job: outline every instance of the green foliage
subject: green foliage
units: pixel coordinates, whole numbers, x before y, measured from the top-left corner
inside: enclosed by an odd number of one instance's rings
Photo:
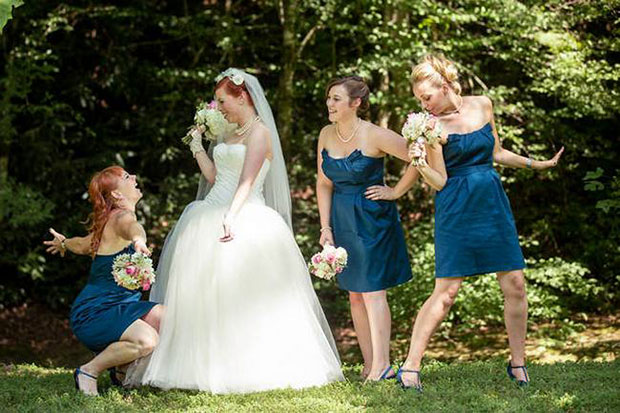
[[[604,213],[614,212],[620,209],[620,183],[619,172],[617,169],[615,174],[611,179],[608,185],[609,198],[600,200],[596,203],[596,208],[603,210]],[[589,171],[583,179],[585,182],[584,189],[588,191],[605,191],[605,186],[599,179],[603,177],[604,171],[600,166],[596,171]]]
[[[24,2],[21,0],[0,0],[0,32],[2,31],[9,19],[13,18],[12,17],[13,8],[21,6]]]
[[[41,194],[22,184],[9,180],[0,189],[0,225],[5,225],[12,230],[36,227],[37,225],[50,219],[53,204]]]
[[[611,412],[620,410],[620,391],[617,385],[617,372],[620,367],[619,360],[606,363],[595,362],[540,364],[529,364],[528,368],[532,381],[528,389],[520,389],[505,376],[505,361],[450,364],[436,362],[426,364],[422,373],[425,389],[422,395],[409,391],[404,391],[393,381],[386,381],[372,385],[364,385],[357,377],[362,366],[345,366],[347,381],[303,390],[288,389],[248,394],[213,395],[203,392],[173,390],[165,391],[145,387],[139,389],[122,391],[111,387],[107,378],[99,378],[101,397],[88,397],[74,392],[70,370],[58,368],[43,368],[32,365],[5,366],[0,372],[0,402],[7,411],[47,411],[62,412],[87,411],[126,412],[151,411],[166,412],[170,411],[265,412],[279,411],[294,412],[362,412],[366,411],[395,412],[465,411],[506,412],[592,411]]]

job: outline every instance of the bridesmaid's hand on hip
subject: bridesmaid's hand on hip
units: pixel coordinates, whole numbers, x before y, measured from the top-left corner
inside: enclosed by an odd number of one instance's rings
[[[386,185],[374,185],[367,188],[365,194],[366,198],[372,200],[376,201],[381,200],[387,200],[389,201],[397,199],[396,193],[395,193],[394,189]]]

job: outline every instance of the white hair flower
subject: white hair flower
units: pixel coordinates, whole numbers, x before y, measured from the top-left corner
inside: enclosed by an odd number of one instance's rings
[[[229,77],[234,84],[238,86],[240,86],[242,83],[243,85],[244,80],[243,76],[240,74],[235,74],[231,76],[229,76]]]
[[[239,86],[243,84],[244,80],[243,76],[239,73],[235,73],[232,69],[227,69],[227,70],[221,73],[215,78],[215,82],[218,83],[225,77],[228,77],[235,85]]]

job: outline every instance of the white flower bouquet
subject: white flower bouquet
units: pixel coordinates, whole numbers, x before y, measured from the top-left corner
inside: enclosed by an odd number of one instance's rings
[[[184,144],[189,144],[192,140],[194,136],[203,136],[206,140],[215,141],[217,137],[225,133],[231,128],[231,124],[226,119],[222,113],[217,109],[217,105],[215,101],[211,101],[210,103],[203,102],[198,105],[194,117],[194,125],[191,126],[186,136],[181,139]]]
[[[435,117],[426,113],[416,113],[412,112],[407,117],[407,119],[402,129],[402,134],[408,141],[410,146],[413,159],[412,163],[415,165],[422,165],[426,164],[426,153],[425,144],[432,145],[439,141],[442,130],[441,126]]]

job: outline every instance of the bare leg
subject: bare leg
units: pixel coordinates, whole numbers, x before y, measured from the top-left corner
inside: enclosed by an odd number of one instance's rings
[[[349,296],[352,318],[354,327],[364,362],[364,367],[361,374],[364,379],[369,374],[372,364],[373,356],[369,322],[367,312],[362,293],[349,292]]]
[[[79,368],[81,370],[95,377],[108,368],[119,365],[126,364],[140,357],[143,357],[151,353],[157,344],[158,340],[158,335],[155,329],[142,320],[137,320],[125,330],[118,342],[112,343],[90,361]],[[97,381],[84,375],[78,375],[78,382],[80,389],[86,394],[97,395]]]
[[[422,306],[414,323],[409,352],[407,358],[403,364],[403,369],[420,370],[421,361],[430,339],[438,326],[448,313],[456,298],[459,289],[463,280],[462,278],[437,278],[435,281],[435,287],[433,292]],[[419,376],[414,373],[402,373],[403,383],[408,386],[419,385]]]
[[[165,305],[158,304],[151,309],[148,313],[140,318],[152,327],[159,333],[160,324],[165,310]]]
[[[504,311],[505,323],[507,331],[511,356],[511,364],[514,366],[521,366],[525,365],[525,341],[527,329],[528,305],[523,270],[518,270],[507,272],[497,272],[497,278],[504,296]],[[512,371],[518,380],[529,380],[522,369],[513,369]]]
[[[368,376],[368,380],[378,380],[389,364],[390,366],[390,356],[391,316],[388,304],[386,290],[363,293],[363,296],[369,322],[373,357],[371,370]]]
[[[162,304],[158,304],[151,309],[148,313],[140,318],[152,327],[159,333],[160,324],[165,308]],[[131,362],[116,366],[116,373],[119,380],[123,381],[127,370]]]

